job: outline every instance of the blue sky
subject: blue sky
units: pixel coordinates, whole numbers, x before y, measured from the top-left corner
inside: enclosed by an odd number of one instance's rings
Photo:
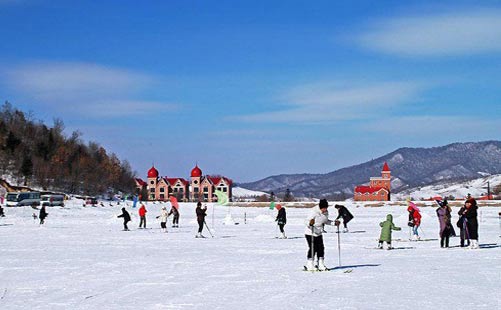
[[[55,117],[64,120],[67,134],[79,129],[83,139],[95,141],[129,162],[142,178],[153,162],[162,176],[187,178],[196,162],[206,174],[222,174],[239,182],[252,181],[280,173],[324,173],[379,157],[400,147],[428,147],[457,142],[499,139],[501,108],[501,7],[498,1],[348,1],[146,1],[88,1],[0,0],[0,99],[34,115],[50,126]]]

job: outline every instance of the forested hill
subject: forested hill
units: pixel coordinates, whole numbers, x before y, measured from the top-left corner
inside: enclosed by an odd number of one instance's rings
[[[52,127],[47,126],[43,122],[34,120],[35,116],[21,111],[15,108],[9,103],[5,102],[0,109],[0,174],[8,178],[15,183],[33,188],[79,194],[94,195],[114,191],[132,192],[134,188],[134,175],[128,162],[122,161],[113,153],[110,154],[96,142],[83,143],[79,132],[73,132],[68,138],[63,133],[64,125],[62,120],[55,119]]]

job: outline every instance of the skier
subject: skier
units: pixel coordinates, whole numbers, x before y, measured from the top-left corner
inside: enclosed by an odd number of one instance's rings
[[[42,205],[42,206],[39,213],[40,225],[43,225],[44,223],[45,218],[48,216],[48,213],[47,213],[44,205]]]
[[[381,230],[378,247],[379,249],[383,249],[383,242],[387,242],[387,249],[389,250],[393,249],[391,245],[392,237],[392,230],[399,231],[401,230],[401,228],[394,225],[393,221],[392,223],[393,217],[391,214],[387,214],[386,219],[387,220],[380,223]]]
[[[281,239],[285,239],[287,238],[284,231],[284,227],[286,224],[286,211],[284,207],[277,203],[276,208],[278,210],[278,214],[275,220],[277,223],[280,229],[281,235],[279,238]]]
[[[173,216],[172,227],[179,227],[178,223],[179,219],[179,212],[177,208],[173,205],[172,205],[171,209],[168,215],[170,216],[172,214]]]
[[[162,232],[166,233],[167,231],[166,225],[167,219],[169,215],[169,214],[167,211],[166,207],[162,207],[161,210],[161,214],[155,218],[160,218]]]
[[[420,240],[420,235],[419,237],[418,229],[421,223],[421,215],[418,208],[417,207],[413,202],[409,201],[408,204],[409,219],[408,224],[409,227],[412,227],[413,236],[416,240]]]
[[[352,220],[353,218],[353,216],[345,206],[336,204],[335,207],[338,211],[338,215],[336,219],[337,220],[340,218],[342,218],[344,227],[343,232],[348,232],[348,230],[347,226],[348,222]]]
[[[307,263],[305,267],[307,271],[312,271],[316,269],[314,263],[315,253],[318,259],[318,270],[324,271],[328,269],[324,263],[324,246],[322,233],[323,231],[323,225],[339,225],[338,221],[329,220],[327,213],[328,203],[326,199],[321,199],[318,207],[314,207],[305,222],[306,226],[305,233],[305,237],[309,248],[307,255]]]
[[[130,214],[126,211],[125,207],[122,207],[122,214],[117,216],[117,218],[123,218],[124,222],[123,224],[124,226],[124,231],[129,231],[128,226],[127,228],[127,223],[132,220],[131,219]]]
[[[471,197],[466,200],[465,205],[465,210],[463,213],[465,225],[465,229],[466,237],[469,240],[471,249],[479,249],[478,238],[478,231],[477,210],[478,208],[476,200],[472,197]]]
[[[140,218],[139,228],[141,228],[143,225],[143,228],[146,228],[146,215],[147,211],[144,204],[141,204],[141,206],[139,210],[138,211]]]
[[[197,205],[196,209],[197,221],[199,226],[197,236],[196,234],[196,238],[205,238],[202,234],[203,226],[205,222],[205,218],[207,214],[206,213],[207,207],[206,205],[203,209],[201,202],[198,202]]]
[[[440,228],[439,234],[440,236],[440,244],[441,248],[449,248],[449,240],[450,236],[455,236],[455,232],[452,226],[451,221],[451,209],[448,205],[447,199],[442,201],[437,201],[440,207],[436,211],[439,220]]]

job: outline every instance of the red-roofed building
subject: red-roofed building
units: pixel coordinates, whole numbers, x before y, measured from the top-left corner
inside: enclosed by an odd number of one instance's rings
[[[201,169],[197,166],[191,170],[191,182],[181,178],[176,178],[160,177],[158,171],[153,167],[148,170],[146,182],[139,178],[134,179],[139,193],[147,192],[147,200],[168,201],[170,196],[175,196],[180,201],[203,201],[212,202],[218,200],[214,194],[215,190],[219,190],[227,194],[230,200],[232,196],[232,180],[223,176],[203,176]]]
[[[369,186],[360,185],[355,187],[354,192],[354,201],[390,201],[391,177],[391,172],[389,168],[387,163],[385,162],[383,166],[382,173],[382,177],[371,177]]]
[[[232,196],[232,180],[223,176],[208,176],[210,175],[203,176],[201,169],[197,166],[191,171],[190,201],[205,201],[210,202],[217,201],[217,197],[214,195],[216,189],[228,195],[228,199],[231,200]]]

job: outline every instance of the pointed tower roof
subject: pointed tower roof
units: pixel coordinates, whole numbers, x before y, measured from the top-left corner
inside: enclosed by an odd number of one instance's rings
[[[385,162],[382,170],[383,171],[389,172],[390,170],[388,165],[387,162]]]

